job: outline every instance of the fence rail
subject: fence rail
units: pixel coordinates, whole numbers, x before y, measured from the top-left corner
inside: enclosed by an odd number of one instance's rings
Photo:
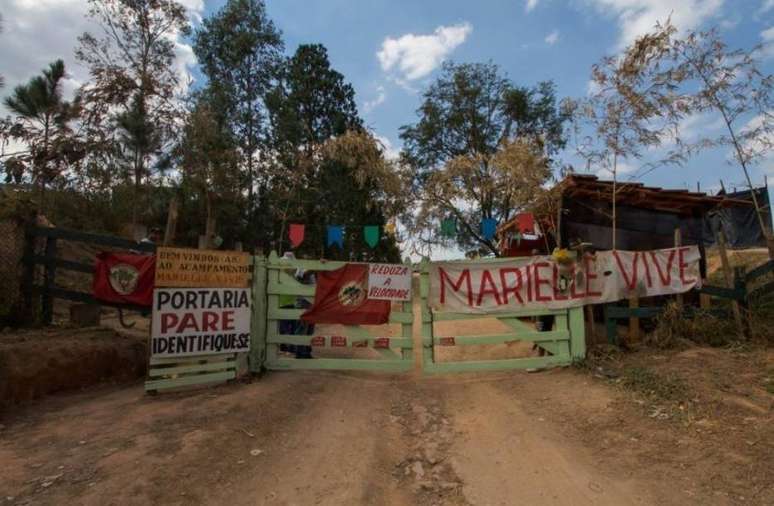
[[[71,271],[93,275],[95,265],[61,258],[59,244],[60,240],[121,249],[151,253],[155,252],[156,246],[149,243],[141,243],[117,237],[96,234],[60,228],[29,227],[26,232],[26,245],[24,257],[25,270],[23,288],[26,308],[33,308],[33,297],[40,297],[41,323],[50,324],[53,319],[53,305],[55,299],[140,311],[147,309],[137,305],[109,303],[95,299],[91,293],[68,289],[56,284],[57,271]],[[37,265],[43,266],[43,284],[36,284],[35,273]],[[40,240],[44,241],[43,254],[36,252],[36,245]]]

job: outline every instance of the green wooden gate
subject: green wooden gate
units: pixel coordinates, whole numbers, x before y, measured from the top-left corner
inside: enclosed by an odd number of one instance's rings
[[[376,329],[365,326],[342,326],[334,332],[328,332],[320,325],[315,335],[290,335],[280,333],[280,320],[298,320],[305,310],[284,308],[280,304],[280,296],[302,297],[313,301],[315,286],[300,284],[292,274],[298,268],[315,271],[333,270],[345,266],[344,262],[285,259],[272,252],[269,257],[255,257],[253,278],[254,306],[250,371],[305,369],[360,370],[403,372],[413,369],[413,332],[414,316],[411,302],[402,303],[400,308],[391,310],[390,324],[400,325],[400,330],[396,336],[385,336],[383,328]],[[585,357],[585,341],[583,308],[519,311],[489,315],[475,315],[431,311],[428,305],[429,283],[428,262],[420,268],[419,291],[421,314],[422,368],[427,373],[464,372],[532,368],[569,364]],[[458,346],[509,343],[516,341],[534,342],[548,354],[537,357],[443,362],[436,359],[436,346]],[[508,332],[486,335],[437,335],[433,323],[447,321],[474,320],[483,318],[496,318],[510,328]],[[290,358],[279,351],[282,344],[291,345],[313,345],[315,359]],[[370,357],[318,357],[335,348],[366,348]],[[539,333],[526,319],[541,315],[555,315],[554,329]]]
[[[268,258],[255,257],[254,284],[253,346],[251,354],[251,371],[259,370],[262,364],[267,370],[310,369],[365,370],[395,372],[407,371],[413,368],[413,343],[412,339],[413,315],[411,302],[404,302],[397,311],[394,306],[390,316],[390,324],[400,325],[400,332],[395,336],[385,336],[383,326],[377,329],[360,326],[343,325],[334,332],[325,332],[325,326],[318,325],[314,336],[280,334],[280,320],[298,320],[305,310],[283,308],[280,304],[280,296],[302,297],[310,301],[314,299],[315,287],[299,283],[292,274],[298,268],[314,271],[334,270],[344,266],[344,262],[285,259],[272,252]],[[312,345],[316,357],[311,359],[299,359],[283,356],[280,351],[280,344],[293,345]],[[347,354],[366,355],[368,357],[346,358],[319,358],[316,356],[336,349],[346,348],[348,352],[356,348],[365,350]]]
[[[538,368],[569,364],[585,357],[585,329],[583,307],[558,310],[526,310],[504,313],[482,314],[469,314],[433,311],[428,305],[429,285],[429,264],[422,265],[420,283],[420,292],[422,312],[422,340],[423,370],[427,373],[440,373],[486,371],[515,369]],[[478,360],[441,361],[436,358],[436,346],[460,346],[505,344],[517,341],[533,342],[547,353],[543,356]],[[434,325],[436,322],[491,319],[495,318],[510,328],[507,332],[495,334],[455,335],[439,335]],[[553,329],[546,331],[538,331],[528,320],[541,315],[554,315]]]

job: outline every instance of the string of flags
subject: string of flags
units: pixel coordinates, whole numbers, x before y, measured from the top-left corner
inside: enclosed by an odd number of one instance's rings
[[[327,225],[326,247],[335,245],[343,249],[344,241],[344,231],[345,227],[341,225]],[[294,224],[289,224],[288,235],[292,248],[296,248],[302,244],[305,236],[305,224],[292,223]],[[380,238],[380,227],[377,225],[367,225],[363,227],[363,237],[366,243],[369,247],[374,248],[379,244]],[[387,223],[384,228],[386,233],[394,236],[397,226],[393,223]]]
[[[327,225],[326,247],[337,246],[343,249],[345,227],[341,225]],[[535,229],[535,222],[532,213],[524,213],[515,216],[517,227],[516,234],[520,238],[522,233],[533,233]],[[302,244],[305,236],[305,224],[291,223],[288,230],[288,236],[292,248],[296,248]],[[497,229],[497,220],[493,218],[485,218],[480,221],[479,228],[479,234],[486,240],[494,240]],[[364,225],[363,230],[363,239],[369,247],[374,248],[378,245],[381,237],[379,225]],[[445,238],[453,238],[458,234],[456,218],[447,218],[440,221],[440,235]],[[396,233],[396,223],[390,222],[384,225],[384,232],[393,237]]]

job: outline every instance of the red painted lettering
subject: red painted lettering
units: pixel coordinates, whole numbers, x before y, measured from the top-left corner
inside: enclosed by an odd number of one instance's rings
[[[226,331],[235,329],[234,320],[234,310],[229,310],[227,311],[223,311],[222,316],[222,330]]]
[[[599,277],[598,274],[595,274],[596,269],[595,260],[590,254],[584,257],[584,262],[586,274],[586,287],[585,289],[587,297],[598,297],[602,295],[602,292],[594,291],[591,290],[591,282]],[[592,267],[592,260],[594,260],[594,264]]]
[[[499,273],[502,290],[502,296],[503,304],[508,304],[508,294],[512,293],[521,305],[525,304],[521,296],[520,292],[523,280],[521,270],[517,268],[502,268]],[[507,275],[512,273],[516,275],[516,282],[512,288],[508,288]]]
[[[535,295],[535,300],[543,302],[551,301],[551,297],[542,295],[541,290],[541,285],[548,285],[550,288],[550,280],[542,277],[539,269],[552,266],[546,262],[538,262],[534,264],[534,273]]]
[[[200,331],[200,329],[194,314],[190,313],[185,314],[176,330],[176,333],[182,333],[188,330],[189,328],[193,331]]]
[[[176,314],[172,313],[163,313],[161,316],[161,333],[163,334],[167,333],[170,328],[176,327],[179,322],[179,319]]]
[[[669,255],[667,262],[666,268],[663,272],[659,262],[657,254],[662,252],[651,251],[650,254],[657,271],[660,280],[663,286],[671,286],[671,275],[672,267],[676,251],[675,249],[670,250]]]
[[[206,311],[208,312],[203,312],[202,319],[202,331],[217,331],[218,313]]]
[[[448,275],[443,268],[438,267],[441,287],[440,299],[440,303],[444,305],[446,298],[446,282],[448,281],[452,288],[455,292],[459,291],[464,281],[466,285],[466,291],[468,303],[469,306],[473,306],[473,297],[471,285],[471,277],[469,269],[464,269],[456,283]]]
[[[499,292],[494,282],[490,271],[487,269],[482,272],[481,279],[477,301],[479,307],[482,303],[483,298],[485,294],[489,294],[494,295],[497,305],[502,305]]]
[[[631,273],[631,277],[627,275],[626,270],[621,259],[618,251],[614,250],[612,252],[616,260],[616,262],[619,268],[619,271],[623,277],[626,285],[629,290],[634,290],[636,286],[637,282],[637,266],[639,258],[639,252],[634,252],[632,260]]]

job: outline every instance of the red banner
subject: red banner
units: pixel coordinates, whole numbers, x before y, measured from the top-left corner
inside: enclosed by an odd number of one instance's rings
[[[155,256],[147,255],[101,252],[97,256],[93,282],[93,294],[96,299],[106,302],[122,304],[132,304],[149,307],[152,305],[155,271]]]
[[[368,269],[366,264],[348,264],[336,270],[318,273],[314,305],[300,317],[305,321],[311,323],[328,323],[350,325],[376,325],[388,323],[391,305],[390,301],[367,299],[367,287]]]

